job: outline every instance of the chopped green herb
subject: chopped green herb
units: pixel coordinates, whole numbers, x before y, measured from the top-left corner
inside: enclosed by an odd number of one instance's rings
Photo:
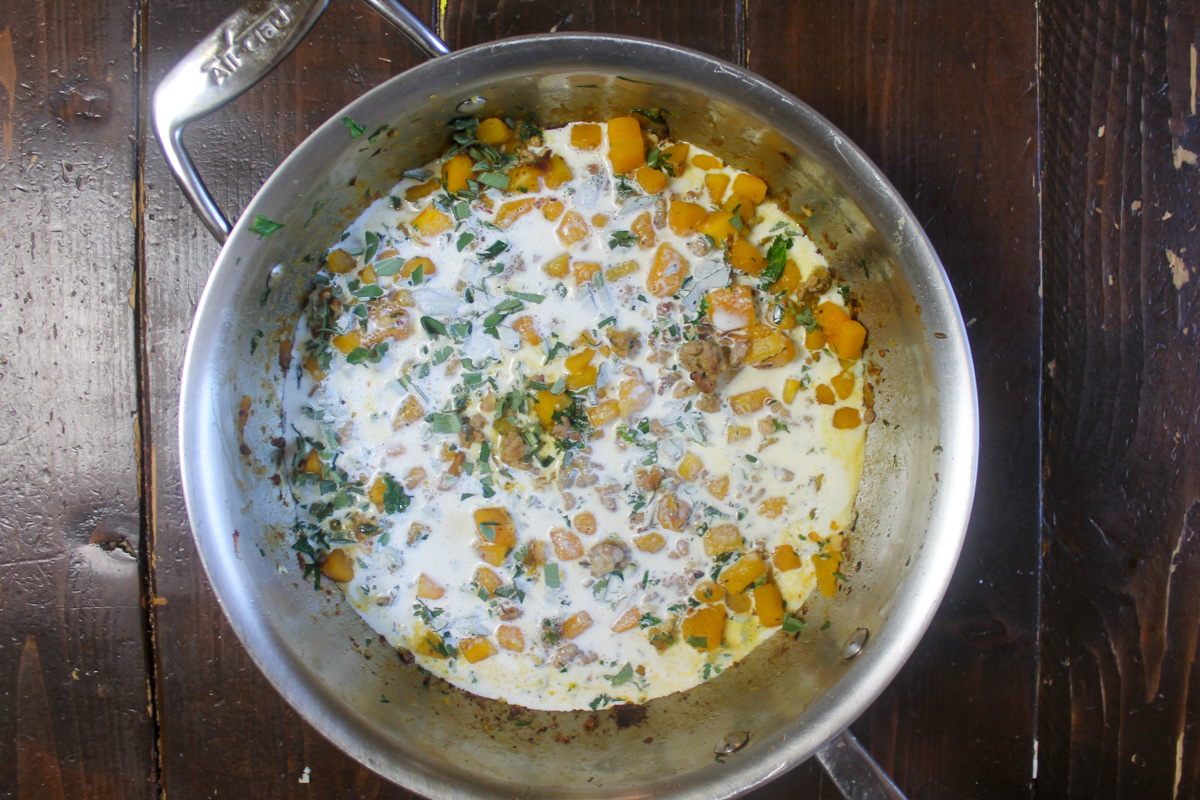
[[[691,646],[698,649],[708,649],[708,644],[707,637],[698,637],[693,635],[689,635],[686,640],[686,643]]]
[[[388,350],[388,342],[381,342],[370,348],[357,347],[350,351],[346,357],[346,361],[351,364],[358,365],[366,363],[379,363],[383,356]]]
[[[490,187],[504,191],[508,189],[510,182],[509,176],[498,172],[483,172],[478,177],[479,182]]]
[[[627,682],[632,679],[634,672],[632,665],[628,662],[627,662],[618,673],[610,678],[610,682],[613,686],[617,686]]]
[[[377,276],[384,277],[392,276],[400,271],[404,263],[404,259],[397,257],[390,257],[372,265]]]
[[[479,253],[482,259],[487,260],[493,259],[502,253],[507,249],[508,245],[506,242],[500,241],[496,241],[485,250]]]
[[[819,328],[811,309],[806,307],[796,314],[797,323],[805,328],[807,332],[812,332]]]
[[[457,250],[460,252],[475,239],[475,234],[467,230],[460,235],[457,241]]]
[[[547,563],[544,567],[544,571],[546,583],[549,588],[559,588],[561,585],[561,578],[559,566],[553,563]]]
[[[356,139],[366,131],[366,127],[361,125],[348,116],[343,116],[341,119],[342,123],[346,126],[352,138]]]
[[[430,423],[432,429],[435,433],[448,434],[456,434],[462,432],[462,423],[458,415],[451,412],[435,412],[425,416],[425,421]]]
[[[283,227],[285,226],[259,214],[255,214],[255,218],[249,230],[260,237],[265,239]]]
[[[767,254],[766,265],[759,277],[762,288],[768,288],[782,277],[785,269],[788,249],[792,246],[793,240],[778,234],[772,241]]]
[[[618,247],[631,247],[638,242],[638,237],[630,231],[614,231],[608,243],[610,249],[614,249]]]
[[[806,629],[806,623],[794,616],[789,615],[784,618],[782,629],[784,633],[797,633]]]
[[[430,336],[435,337],[447,334],[446,326],[440,321],[434,318],[427,316],[422,316],[419,321],[422,327]]]
[[[666,124],[665,114],[670,113],[665,109],[656,107],[654,108],[636,108],[630,109],[631,113],[639,114],[645,117],[651,121],[658,124]]]

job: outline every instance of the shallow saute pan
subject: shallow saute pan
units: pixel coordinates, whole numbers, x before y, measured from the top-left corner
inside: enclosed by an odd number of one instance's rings
[[[224,245],[197,309],[183,371],[179,422],[184,491],[198,548],[218,598],[248,652],[282,695],[318,730],[355,758],[390,779],[431,797],[725,797],[748,791],[817,753],[829,767],[854,743],[841,733],[884,689],[917,644],[944,592],[958,555],[972,501],[977,457],[977,405],[965,330],[944,272],[917,221],[889,183],[849,140],[803,103],[743,69],[681,47],[611,35],[553,34],[507,39],[435,58],[370,91],[320,127],[278,168],[232,227],[212,202],[182,148],[181,127],[235,97],[282,59],[320,14],[326,0],[285,0],[240,10],[168,75],[155,94],[155,125],[167,159],[204,221]],[[436,157],[448,142],[447,122],[462,113],[530,115],[545,127],[581,119],[604,119],[648,106],[668,108],[672,134],[718,153],[734,166],[763,176],[784,205],[807,218],[808,231],[861,301],[875,376],[877,421],[870,428],[855,531],[847,540],[848,583],[835,599],[811,599],[800,634],[775,636],[737,667],[698,687],[636,708],[570,713],[532,712],[465,694],[407,667],[333,592],[317,592],[302,579],[286,540],[295,515],[279,482],[281,357],[316,265],[307,255],[325,250],[366,204],[388,192],[403,172]],[[374,4],[433,56],[446,48],[403,9],[375,0]],[[282,226],[266,237],[260,216]]]

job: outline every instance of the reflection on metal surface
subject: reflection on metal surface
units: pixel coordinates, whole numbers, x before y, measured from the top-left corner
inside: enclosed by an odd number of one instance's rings
[[[860,627],[853,632],[843,648],[842,657],[845,660],[850,660],[858,656],[862,651],[869,637],[869,630],[865,628]]]
[[[732,754],[743,748],[749,742],[750,736],[750,731],[737,731],[725,735],[718,741],[714,748],[714,752],[718,755],[722,756]]]
[[[463,101],[456,106],[457,111],[464,114],[472,114],[480,111],[487,105],[487,99],[479,94]]]

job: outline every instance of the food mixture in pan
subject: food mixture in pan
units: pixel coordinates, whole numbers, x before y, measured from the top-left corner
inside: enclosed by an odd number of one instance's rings
[[[654,109],[600,123],[582,122],[547,131],[512,119],[456,119],[451,150],[369,207],[325,253],[296,336],[286,404],[292,489],[298,509],[295,546],[310,581],[334,580],[371,627],[429,671],[472,693],[535,709],[597,709],[685,690],[726,670],[772,634],[803,629],[799,609],[814,588],[832,596],[840,580],[842,536],[850,524],[871,411],[862,358],[866,330],[802,224],[769,197],[766,183],[695,146],[644,131],[638,116],[662,120]]]

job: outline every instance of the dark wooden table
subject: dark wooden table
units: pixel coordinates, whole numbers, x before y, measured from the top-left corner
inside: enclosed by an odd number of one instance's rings
[[[1194,0],[802,2],[798,0],[591,0],[434,0],[413,8],[455,48],[515,34],[560,30],[616,31],[680,43],[749,67],[810,103],[864,147],[921,218],[952,279],[971,333],[983,418],[979,492],[965,549],[945,602],[911,662],[853,729],[912,798],[1195,798],[1200,770],[1198,626],[1200,622],[1200,120],[1196,110],[1200,7]],[[234,0],[6,0],[0,9],[0,729],[0,794],[20,798],[412,798],[345,757],[289,710],[250,662],[219,611],[193,547],[177,479],[176,392],[189,318],[217,250],[170,178],[148,127],[148,96],[165,69],[236,7]],[[271,170],[311,129],[363,91],[420,60],[416,50],[362,3],[335,0],[311,35],[265,83],[189,133],[202,172],[226,209],[240,209]],[[752,797],[837,797],[816,766],[805,764]]]

